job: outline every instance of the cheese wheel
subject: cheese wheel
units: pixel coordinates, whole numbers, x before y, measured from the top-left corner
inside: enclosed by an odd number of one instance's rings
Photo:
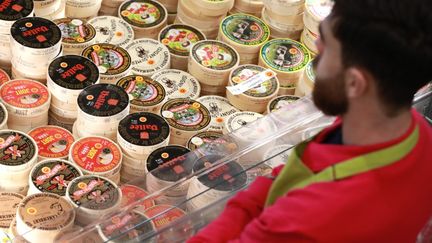
[[[66,55],[72,54],[77,55],[81,54],[82,50],[95,43],[96,39],[96,29],[90,24],[85,21],[80,19],[70,18],[64,18],[55,20],[54,21],[60,29],[62,34],[62,39],[63,53]]]
[[[120,172],[120,170],[122,159],[122,153],[119,146],[112,141],[106,138],[93,136],[95,137],[87,137],[79,139],[73,143],[70,149],[69,154],[69,159],[77,165],[84,174],[98,175],[102,176],[109,177],[116,175]]]
[[[214,167],[214,169],[202,175],[193,177],[190,183],[190,186],[187,193],[187,209],[192,212],[204,207],[233,192],[242,188],[247,182],[247,177],[246,173],[242,173],[244,170],[241,165],[234,161],[221,164],[216,164],[216,162],[223,160],[223,157],[219,155],[208,155],[197,160],[193,167],[193,171],[197,172]],[[225,178],[230,178],[228,182]]]
[[[239,54],[234,48],[222,42],[210,40],[204,40],[198,42],[193,45],[189,58],[188,70],[190,74],[197,78],[201,84],[216,86],[226,86],[228,82],[230,72],[239,65]]]
[[[251,111],[261,113],[265,112],[268,102],[275,97],[276,97],[279,90],[279,83],[275,73],[262,67],[255,65],[242,65],[233,70],[230,76],[229,85],[232,87],[227,87],[227,97],[231,104],[235,106],[238,109],[244,111]]]
[[[133,204],[139,207],[144,210],[152,207],[155,205],[154,200],[150,199],[152,198],[147,199],[149,194],[148,192],[141,188],[140,187],[128,184],[125,184],[121,186],[121,190],[123,195],[121,206],[122,207],[128,206]]]
[[[100,176],[88,175],[76,178],[70,182],[67,188],[66,196],[75,209],[76,213],[76,220],[79,224],[86,225],[93,223],[97,220],[101,219],[103,216],[116,210],[120,207],[122,199],[122,193],[115,183],[108,179]]]
[[[290,86],[286,87],[282,86],[280,86],[279,90],[278,95],[295,95],[295,93],[296,87]]]
[[[95,36],[96,43],[107,43],[122,47],[126,47],[128,45],[133,41],[134,37],[134,32],[130,24],[123,20],[117,17],[111,16],[99,16],[89,20],[88,23],[92,25],[96,30],[96,38]]]
[[[201,103],[195,100],[182,98],[168,100],[162,107],[161,112],[161,116],[166,119],[171,128],[170,144],[186,145],[187,142],[190,137],[199,132],[208,129],[211,119],[210,113],[208,109]]]
[[[10,226],[15,219],[18,205],[19,205],[22,200],[23,200],[24,196],[20,194],[9,192],[1,192],[0,195],[0,206],[1,204],[0,211],[0,230],[5,233],[9,231]]]
[[[118,16],[124,20],[131,25],[134,30],[136,39],[141,38],[149,38],[156,39],[158,34],[167,24],[168,11],[164,6],[157,1],[149,0],[129,0],[123,2],[119,8],[118,12]]]
[[[197,134],[191,137],[188,142],[187,145],[188,148],[198,154],[198,156],[203,156],[216,153],[220,155],[228,155],[233,153],[237,148],[237,146],[233,139],[229,137],[224,135],[220,132],[209,131],[205,131]]]
[[[218,27],[220,21],[226,16],[227,10],[225,13],[219,14],[215,16],[211,16],[205,15],[202,11],[202,9],[194,8],[194,1],[188,0],[180,0],[178,6],[177,13],[177,17],[181,19],[184,24],[188,24],[198,28],[199,30],[206,29],[210,29],[210,27]],[[204,11],[207,12],[209,11]]]
[[[72,134],[64,128],[55,126],[43,126],[32,130],[28,133],[35,141],[38,147],[38,157],[39,161],[46,159],[67,159],[69,154],[69,150],[71,146],[74,141]]]
[[[82,52],[82,56],[83,56],[91,60],[98,66],[100,77],[100,83],[108,83],[115,84],[116,81],[121,78],[128,75],[131,68],[132,59],[128,52],[124,49],[120,47],[110,44],[95,44],[86,48]]]
[[[166,27],[159,32],[158,40],[167,47],[170,52],[171,58],[171,68],[175,69],[179,69],[185,71],[187,70],[188,59],[192,45],[198,41],[206,39],[205,35],[199,30],[189,25],[178,24],[174,24]]]
[[[296,94],[297,93],[302,96],[311,94],[313,90],[315,81],[315,74],[313,68],[313,62],[311,61],[307,66],[304,71],[302,75],[300,80],[299,85],[296,90]]]
[[[305,2],[305,6],[304,23],[306,27],[314,33],[319,33],[319,28],[318,30],[319,23],[323,20],[330,14],[334,4],[334,2],[330,0],[306,0]]]
[[[137,75],[141,75],[150,77],[152,75],[157,71],[170,68],[170,54],[168,49],[166,46],[155,40],[147,38],[143,38],[134,40],[131,44],[126,47],[126,49],[130,54],[132,58],[132,73]]]
[[[316,55],[318,52],[317,45],[316,47],[316,42],[319,38],[319,35],[312,32],[309,29],[305,28],[302,33],[301,37],[301,41],[310,51],[313,55]]]
[[[142,113],[137,113],[126,116],[119,124],[117,135],[117,140],[122,150],[130,156],[136,158],[140,158],[144,156],[148,156],[151,152],[160,147],[168,145],[170,134],[170,128],[166,120],[158,115],[146,112],[140,112]]]
[[[201,90],[201,86],[198,80],[194,77],[188,73],[180,70],[172,69],[164,69],[166,70],[161,70],[155,73],[151,77],[152,79],[162,84],[166,91],[166,95],[168,99],[183,98],[197,99],[199,97]]]
[[[305,0],[262,0],[265,7],[266,8],[279,15],[285,16],[296,15],[301,14],[304,10],[304,8]]]
[[[304,27],[303,21],[296,23],[298,24],[282,21],[284,22],[277,22],[273,20],[271,16],[268,12],[267,8],[263,8],[261,15],[264,22],[270,27],[271,31],[271,37],[272,39],[281,38],[287,38],[297,40],[299,40]]]
[[[311,59],[311,55],[304,45],[296,41],[289,39],[274,39],[265,43],[262,47],[260,53],[259,65],[270,69],[276,72],[280,83],[281,87],[294,86],[296,85],[301,74],[304,69]]]
[[[282,108],[283,107],[287,106],[300,99],[300,97],[299,96],[287,95],[284,95],[273,98],[268,104],[267,109],[267,114],[274,112]]]
[[[10,70],[11,68],[11,60],[12,56],[10,44],[10,35],[6,34],[0,34],[0,68],[7,70]]]
[[[31,0],[16,0],[14,1],[4,1],[1,5],[3,9],[0,14],[0,34],[10,35],[10,28],[15,21],[25,17],[33,16],[34,10],[34,2]]]
[[[88,18],[95,17],[98,13],[99,10],[101,6],[102,0],[66,0],[65,13],[68,18]]]
[[[212,131],[223,132],[224,123],[225,119],[232,114],[239,111],[239,110],[230,103],[229,100],[223,97],[219,96],[211,95],[206,96],[202,96],[196,100],[200,102],[209,110],[211,117],[211,122],[208,130]]]
[[[28,193],[28,195],[39,193],[53,193],[60,196],[65,197],[68,184],[74,179],[78,177],[83,175],[79,168],[77,166],[66,160],[56,159],[49,159],[39,162],[31,171],[29,177],[29,183],[30,187]]]
[[[62,0],[35,0],[34,3],[34,12],[35,16],[42,17],[56,13],[62,6]]]
[[[22,235],[27,241],[39,243],[45,242],[53,242],[56,236],[62,232],[69,229],[73,226],[75,218],[75,212],[69,202],[64,198],[52,193],[40,193],[28,196],[20,203],[18,207],[16,220],[17,224],[17,233]]]
[[[175,13],[177,10],[178,2],[180,1],[176,0],[159,0],[159,1],[162,5],[166,7],[167,11],[170,13]]]
[[[161,229],[180,219],[185,216],[186,216],[186,212],[179,208],[174,206],[161,204],[163,205],[156,205],[150,208],[144,212],[145,215],[150,218],[154,225],[157,230]],[[168,240],[164,238],[164,234],[163,233],[157,237],[159,241],[164,241]],[[182,229],[179,230],[175,230],[175,232],[179,231],[183,234],[189,234],[186,232]],[[191,232],[188,233],[190,234]],[[193,235],[188,235],[191,236]]]
[[[66,129],[70,132],[72,132],[72,127],[75,121],[75,119],[66,119],[56,114],[51,111],[49,111],[48,119],[49,117],[48,124],[51,125],[58,126]]]
[[[139,75],[129,75],[119,80],[116,85],[121,87],[129,94],[130,100],[130,113],[145,112],[151,112],[157,114],[159,114],[162,104],[166,101],[167,97],[165,88],[158,82],[148,77]]]
[[[264,5],[262,0],[236,0],[235,3],[234,7],[244,13],[256,12],[260,12]]]

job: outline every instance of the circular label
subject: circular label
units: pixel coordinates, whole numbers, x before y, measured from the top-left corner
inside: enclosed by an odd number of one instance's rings
[[[222,133],[218,132],[209,131],[205,131],[199,133],[195,135],[188,141],[187,146],[190,150],[195,150],[202,146],[205,147],[206,152],[207,151],[224,151],[224,149],[220,149],[218,148],[225,147],[232,145],[235,146],[237,145],[231,143]]]
[[[123,139],[130,143],[140,146],[151,146],[159,144],[166,140],[169,136],[170,130],[169,126],[165,119],[155,114],[150,113],[146,112],[141,112],[128,115],[119,123],[118,132]]]
[[[131,57],[128,52],[124,49],[120,47],[110,44],[96,44],[86,48],[82,51],[82,56],[86,57],[94,62],[99,69],[100,74],[105,75],[116,75],[121,74],[129,70],[131,63]]]
[[[133,99],[129,102],[133,105],[141,107],[151,107],[159,104],[165,100],[166,95],[165,88],[158,82],[148,77],[139,75],[131,75],[123,78],[118,81],[116,85],[122,87]]]
[[[68,196],[72,201],[75,205],[89,209],[94,210],[105,210],[111,208],[115,206],[120,202],[121,198],[121,191],[113,184],[109,181],[101,177],[95,176],[83,176],[77,178],[71,182],[67,189]]]
[[[106,238],[110,239],[109,242],[117,243],[118,242],[130,242],[137,241],[137,237],[143,234],[149,234],[155,231],[152,221],[151,221],[139,211],[131,211],[133,212],[119,214],[111,218],[110,221],[107,220],[100,225],[102,233]]]
[[[22,45],[27,47],[40,49],[43,48],[49,48],[54,46],[58,44],[61,40],[61,32],[57,25],[50,20],[38,17],[28,17],[17,20],[12,26],[11,29],[11,35],[16,41]]]
[[[72,224],[75,217],[75,212],[70,203],[63,198],[55,194],[45,193],[39,193],[26,197],[18,207],[18,215],[20,215],[22,221],[30,228],[48,231],[54,231],[63,229]]]
[[[234,131],[244,126],[257,120],[258,119],[264,117],[261,114],[253,112],[237,112],[227,118],[226,123],[226,127],[229,133],[230,132]]]
[[[98,81],[99,77],[99,71],[97,66],[90,60],[81,56],[73,55],[65,55],[57,58],[51,62],[48,68],[48,73],[52,81],[63,88],[75,90],[81,90],[89,86],[94,84]]]
[[[330,14],[334,4],[334,2],[330,0],[306,0],[305,6],[310,12],[313,16],[315,18],[319,21],[323,20]]]
[[[192,58],[201,65],[207,68],[215,70],[225,70],[229,69],[233,67],[238,63],[239,59],[238,55],[234,49],[226,44],[222,42],[209,40],[200,41],[193,45],[191,53],[192,53]]]
[[[205,128],[210,124],[211,118],[209,110],[205,106],[199,102],[191,99],[172,99],[165,103],[162,107],[161,112],[162,116],[166,118],[170,126],[179,129],[187,131],[199,131]]]
[[[147,197],[148,193],[144,190],[136,186],[126,184],[121,186],[122,196],[122,200],[121,207],[123,208],[142,199]],[[153,200],[149,199],[142,201],[139,205],[143,207],[145,209],[147,209],[155,205]]]
[[[163,85],[166,91],[167,96],[172,99],[179,98],[189,98],[194,99],[199,97],[200,91],[200,86],[199,82],[196,78],[189,74],[183,71],[179,70],[171,69],[162,70],[152,75],[152,79],[156,80]]]
[[[168,68],[170,64],[170,53],[167,47],[155,40],[146,38],[139,39],[135,40],[125,48],[130,54],[132,58],[132,71],[136,74],[140,74],[146,76],[150,76],[154,73],[160,70]]]
[[[74,179],[82,175],[80,171],[77,168],[66,161],[62,160],[51,160],[47,161],[44,161],[37,164],[32,171],[31,180],[33,184],[39,191],[43,192],[52,193],[56,194],[60,196],[65,196],[67,187],[70,182]]]
[[[147,159],[147,163],[146,166],[148,171],[155,177],[165,181],[170,181],[174,182],[178,180],[187,176],[192,173],[192,164],[187,155],[191,151],[183,146],[174,145],[170,145],[157,149],[151,153]]]
[[[247,180],[247,176],[244,171],[244,170],[237,162],[232,161],[222,165],[217,165],[216,164],[217,168],[213,170],[202,176],[198,177],[198,180],[204,185],[210,188],[221,191],[232,191],[238,189],[242,187],[246,184]],[[216,161],[223,159],[223,157],[218,155],[208,155],[203,157],[202,157],[195,162],[193,169],[196,172],[204,169],[210,169]]]
[[[260,66],[254,65],[242,65],[237,68],[232,72],[231,77],[232,84],[235,86],[243,82],[244,82],[266,70],[266,69]],[[278,88],[278,80],[274,77],[244,92],[245,95],[253,97],[267,97],[271,95],[275,94]]]
[[[115,115],[123,111],[128,107],[129,103],[129,97],[125,90],[118,86],[110,84],[96,84],[88,87],[83,90],[78,97],[78,104],[80,109],[87,114],[94,116],[103,117],[107,117]]]
[[[0,3],[0,20],[9,21],[15,21],[28,16],[33,12],[34,6],[33,1],[31,0],[1,0]]]
[[[240,111],[233,106],[232,106],[226,98],[219,96],[215,96],[212,95],[208,96],[203,96],[197,99],[197,101],[201,102],[209,111],[211,116],[210,130],[213,130],[222,131],[224,126],[224,122],[227,117],[234,113]]]
[[[71,150],[72,160],[81,168],[86,171],[97,173],[109,172],[118,167],[121,162],[122,157],[121,152],[117,145],[107,139],[100,137],[86,137],[78,140],[73,144]]]
[[[35,129],[29,132],[29,136],[31,136],[35,141],[38,147],[39,152],[39,156],[46,158],[60,158],[68,156],[69,151],[70,147],[74,141],[74,138],[70,132],[63,128],[54,126],[43,126]]]
[[[10,77],[9,76],[4,70],[0,69],[0,86],[4,84],[5,83],[10,80]]]
[[[10,226],[12,222],[15,217],[18,205],[22,201],[24,197],[22,195],[15,193],[7,192],[3,192],[1,193],[0,194],[0,229],[7,230]]]
[[[231,40],[242,45],[246,45],[251,46],[256,45],[260,45],[268,40],[270,36],[270,29],[263,21],[256,17],[251,15],[241,14],[235,14],[227,17],[221,22],[221,29],[223,34]]]
[[[166,11],[161,4],[155,1],[147,0],[131,0],[125,2],[120,6],[119,11],[121,17],[128,23],[134,26],[141,28],[147,28],[159,25],[166,19],[167,15]]]
[[[159,36],[159,41],[167,47],[171,54],[188,57],[192,46],[192,45],[199,41],[206,39],[204,35],[197,29],[191,26],[180,24],[174,24],[168,26],[162,30]]]
[[[260,52],[262,60],[270,67],[275,70],[288,73],[298,71],[302,69],[309,63],[311,59],[311,55],[305,46],[298,42],[293,40],[287,39],[274,39],[265,43],[262,47]]]
[[[156,228],[156,229],[160,229],[166,226],[182,217],[186,215],[186,213],[182,210],[176,207],[168,205],[157,205],[145,211],[145,215],[150,218],[152,218],[152,220]]]
[[[96,35],[95,39],[96,43],[108,43],[119,46],[123,47],[129,44],[134,38],[134,32],[131,26],[125,21],[117,17],[111,16],[99,16],[89,20],[88,23],[92,25],[96,30]]]
[[[63,18],[61,19],[54,20],[60,30],[62,35],[62,39],[63,43],[74,44],[81,44],[86,43],[93,40],[96,36],[96,32],[95,28],[91,25],[80,19]]]
[[[307,78],[313,82],[314,82],[316,77],[313,66],[313,61],[310,61],[307,65],[305,71],[306,69],[305,73],[306,71]]]
[[[46,105],[50,98],[49,92],[47,88],[39,82],[28,80],[12,80],[1,86],[0,91],[1,95],[1,99],[7,104],[16,107],[26,109],[30,109]]]
[[[283,96],[281,96],[277,97],[270,102],[269,105],[270,112],[273,112],[278,110],[285,106],[287,106],[301,98],[297,96],[285,95]]]
[[[2,131],[0,134],[0,164],[8,166],[18,166],[23,165],[33,160],[36,155],[37,151],[36,145],[31,138],[26,135],[22,133],[15,132],[9,131]]]

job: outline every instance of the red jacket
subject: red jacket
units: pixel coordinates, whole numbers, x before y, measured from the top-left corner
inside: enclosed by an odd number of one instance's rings
[[[324,137],[335,128],[341,125],[340,121],[322,132],[306,149],[302,159],[307,166],[315,172],[343,160],[392,145],[405,139],[419,123],[420,135],[417,145],[406,157],[391,165],[361,174],[339,181],[314,184],[303,189],[292,190],[269,207],[264,209],[264,203],[273,180],[261,176],[246,190],[239,193],[229,201],[223,213],[213,222],[188,242],[293,242],[298,243],[305,242],[352,243],[357,242],[362,243],[415,242],[417,235],[432,214],[432,135],[432,128],[417,112],[413,111],[413,122],[408,132],[401,137],[386,143],[368,146],[355,146],[320,144]],[[281,167],[274,169],[273,174],[277,175],[280,171]]]

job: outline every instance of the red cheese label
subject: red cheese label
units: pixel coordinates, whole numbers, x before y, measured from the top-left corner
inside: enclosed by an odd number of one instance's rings
[[[40,127],[31,131],[29,134],[36,142],[39,149],[39,156],[47,158],[60,158],[65,157],[68,155],[70,147],[74,141],[72,134],[67,130],[60,127],[52,126],[43,126],[45,127]]]
[[[7,83],[1,87],[0,94],[4,102],[12,106],[26,109],[39,107],[45,104],[49,101],[49,92],[47,88],[39,82],[28,80],[14,80]]]
[[[98,137],[87,137],[77,141],[73,146],[71,151],[73,160],[78,166],[87,171],[100,173],[103,172],[108,172],[112,170],[118,166],[121,161],[121,152],[119,148],[112,142],[106,139]]]
[[[122,195],[122,199],[121,206],[122,208],[131,204],[139,200],[148,196],[148,193],[142,189],[138,187],[131,185],[124,185],[121,187]],[[144,209],[147,209],[154,206],[155,204],[153,200],[149,199],[145,200],[138,205],[142,205]]]
[[[184,216],[185,214],[186,213],[182,210],[168,205],[157,205],[145,211],[145,215],[150,218],[155,218],[152,220],[157,230]],[[155,216],[157,215],[160,215],[156,217]],[[165,213],[162,212],[167,212]]]
[[[9,76],[4,70],[0,69],[0,86],[10,80],[10,77]]]

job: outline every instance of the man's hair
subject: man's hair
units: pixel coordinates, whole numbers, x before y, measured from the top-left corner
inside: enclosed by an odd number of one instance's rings
[[[381,100],[391,113],[403,108],[410,107],[413,97],[417,90],[432,80],[432,0],[334,0],[335,4],[331,15],[333,35],[341,42],[342,50],[342,62],[345,68],[356,66],[365,69],[374,77]]]

